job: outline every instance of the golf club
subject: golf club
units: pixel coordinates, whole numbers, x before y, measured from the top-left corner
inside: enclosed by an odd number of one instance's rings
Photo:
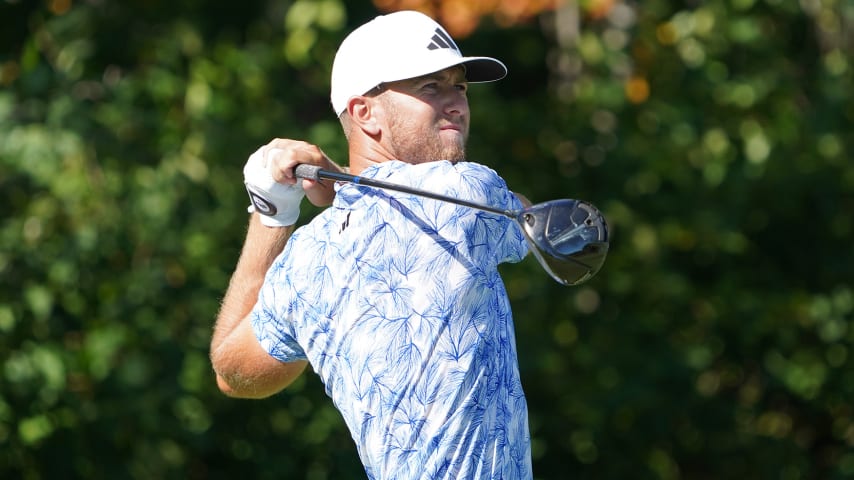
[[[324,170],[316,166],[302,164],[295,167],[295,176],[312,180],[327,179],[400,192],[447,202],[505,216],[514,220],[519,224],[535,256],[544,269],[558,282],[565,285],[577,285],[593,277],[603,265],[608,251],[608,228],[603,215],[591,204],[580,200],[568,199],[555,200],[537,204],[520,210],[505,210],[410,187],[349,174]]]

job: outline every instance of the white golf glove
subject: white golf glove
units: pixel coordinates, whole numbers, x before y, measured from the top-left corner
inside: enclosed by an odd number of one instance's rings
[[[272,227],[283,227],[295,224],[298,218],[300,203],[305,194],[300,179],[293,185],[287,185],[276,182],[272,176],[262,154],[256,151],[249,158],[244,168],[244,181],[252,204],[249,208],[250,213],[253,209],[260,214],[260,220],[264,225]]]

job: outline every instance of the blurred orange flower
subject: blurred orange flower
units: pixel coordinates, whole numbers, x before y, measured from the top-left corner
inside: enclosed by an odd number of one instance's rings
[[[492,15],[496,23],[502,26],[510,26],[523,22],[540,13],[549,10],[553,10],[565,2],[563,0],[373,0],[374,5],[381,11],[388,12],[403,10],[414,10],[422,12],[435,19],[440,23],[456,38],[463,38],[471,34],[484,16]],[[603,0],[609,2],[614,0]]]

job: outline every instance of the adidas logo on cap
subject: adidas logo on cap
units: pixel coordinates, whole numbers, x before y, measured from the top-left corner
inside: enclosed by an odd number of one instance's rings
[[[446,32],[445,32],[440,28],[436,28],[436,29],[430,43],[426,46],[430,50],[434,50],[442,48],[450,48],[459,51],[459,49],[455,43]]]

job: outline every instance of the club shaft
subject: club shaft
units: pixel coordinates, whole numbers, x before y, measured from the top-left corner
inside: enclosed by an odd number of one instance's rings
[[[296,167],[295,172],[297,177],[314,180],[325,179],[345,182],[404,193],[451,203],[505,216],[512,219],[516,219],[517,212],[500,209],[485,205],[427,191],[406,186],[340,172],[329,171],[316,166],[302,164]]]

